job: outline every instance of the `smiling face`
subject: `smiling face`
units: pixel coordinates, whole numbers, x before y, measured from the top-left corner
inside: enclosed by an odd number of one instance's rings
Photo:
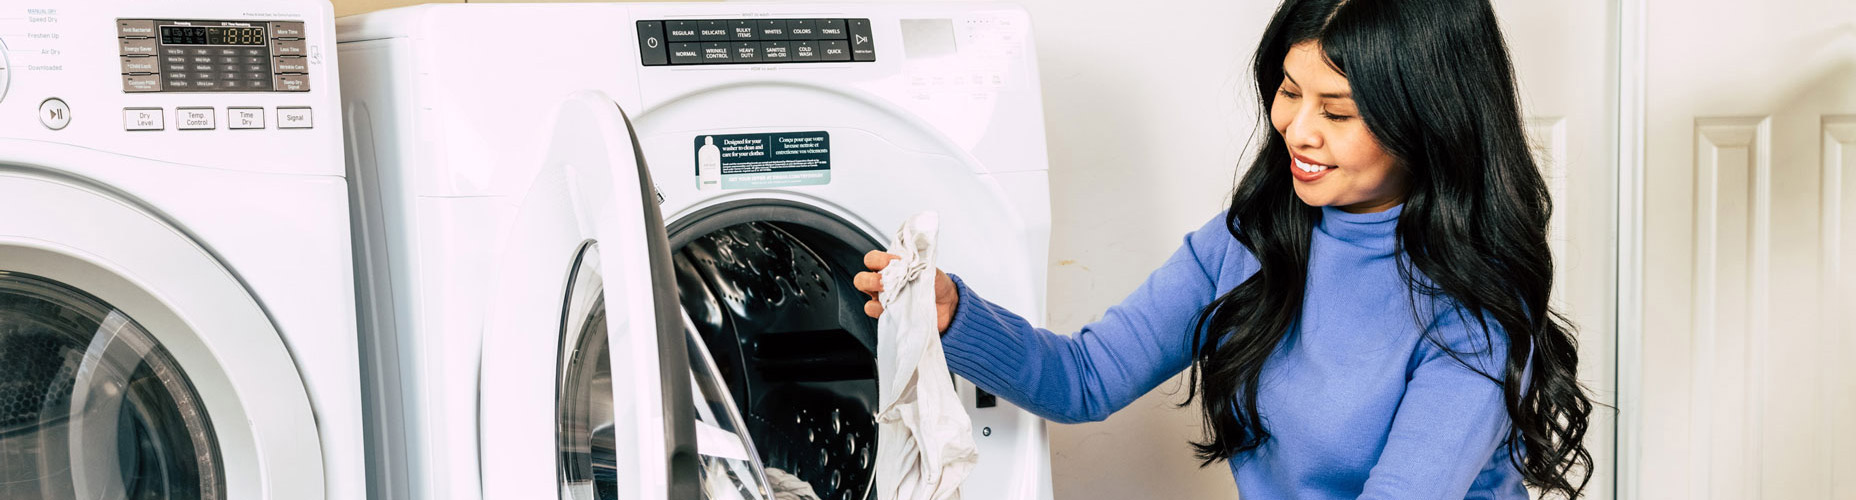
[[[1313,206],[1333,206],[1349,212],[1362,213],[1384,211],[1404,201],[1409,173],[1382,148],[1366,126],[1353,99],[1348,79],[1331,68],[1318,42],[1305,42],[1291,47],[1283,62],[1285,77],[1276,92],[1271,110],[1272,125],[1281,134],[1294,160],[1280,167],[1291,169],[1295,192],[1303,202]]]

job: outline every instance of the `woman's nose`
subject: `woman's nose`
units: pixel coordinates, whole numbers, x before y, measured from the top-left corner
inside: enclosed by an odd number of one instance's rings
[[[1313,125],[1313,113],[1308,110],[1298,110],[1296,115],[1284,130],[1284,136],[1288,146],[1295,150],[1320,148],[1323,144],[1323,138]]]

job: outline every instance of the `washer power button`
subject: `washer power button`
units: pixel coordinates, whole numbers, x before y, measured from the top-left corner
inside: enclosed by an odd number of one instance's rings
[[[39,118],[44,126],[53,130],[60,130],[66,127],[71,119],[70,110],[67,104],[59,98],[48,98],[39,105]]]

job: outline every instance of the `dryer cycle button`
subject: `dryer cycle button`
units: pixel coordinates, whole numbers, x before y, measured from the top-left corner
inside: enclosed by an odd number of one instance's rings
[[[730,26],[728,21],[720,20],[702,20],[698,21],[700,41],[709,42],[716,42],[729,41],[730,37]]]
[[[157,74],[141,74],[137,75],[123,75],[123,92],[158,92],[163,90],[161,75]]]
[[[177,129],[184,130],[211,130],[215,128],[215,114],[212,107],[196,107],[194,108],[177,108]]]
[[[121,61],[122,73],[151,73],[158,72],[158,61],[155,57],[149,56],[122,56]]]
[[[792,60],[802,62],[806,62],[819,61],[820,59],[817,42],[816,41],[798,41],[792,42]]]
[[[123,110],[124,126],[125,131],[141,131],[164,130],[164,121],[163,110],[159,108],[126,108]]]
[[[822,40],[817,42],[820,55],[820,61],[851,61],[851,55],[844,40]]]
[[[305,55],[307,50],[307,45],[305,41],[301,40],[296,40],[274,39],[271,44],[273,55]]]
[[[759,40],[768,41],[783,40],[787,39],[787,21],[783,20],[760,20],[758,23],[759,34],[758,36]]]
[[[816,39],[818,35],[816,24],[816,20],[807,19],[787,20],[787,38],[790,40],[811,40]]]
[[[277,128],[282,129],[307,129],[313,127],[312,112],[310,108],[285,108],[281,107],[277,109]]]
[[[701,64],[703,60],[701,43],[688,42],[690,43],[671,43],[670,52],[670,58],[672,63],[680,65],[687,64]]]
[[[270,22],[272,38],[304,38],[304,22]]]
[[[695,42],[700,41],[701,37],[699,32],[700,28],[698,21],[688,20],[672,20],[665,22],[668,33],[666,40],[668,42]]]
[[[277,73],[307,73],[307,64],[304,57],[300,56],[278,56],[274,58],[274,67],[273,71]]]
[[[293,74],[280,74],[275,76],[274,81],[274,88],[280,91],[288,91],[293,92],[306,91],[310,90],[309,80],[307,75]]]
[[[819,19],[814,21],[818,38],[822,40],[828,39],[835,40],[842,40],[847,38],[845,33],[846,23],[844,19]]]
[[[735,20],[730,22],[730,36],[733,41],[755,41],[759,40],[758,22],[754,20]]]
[[[132,38],[150,37],[154,36],[154,20],[138,20],[118,19],[119,37]]]
[[[702,43],[702,55],[701,62],[704,64],[719,64],[730,63],[732,59],[731,52],[733,45],[729,43]]]
[[[228,129],[265,129],[264,109],[254,107],[235,107],[227,109],[228,121]]]
[[[760,54],[761,45],[757,42],[736,42],[732,44],[733,48],[732,60],[737,63],[750,62],[761,62],[762,58]]]
[[[39,118],[42,124],[52,130],[62,130],[71,122],[71,111],[66,102],[58,98],[49,98],[41,102],[39,109]]]
[[[120,39],[120,55],[155,55],[158,41],[152,38],[144,38],[128,39]]]
[[[756,42],[760,44],[761,61],[772,63],[782,63],[791,61],[790,42],[782,41],[773,41],[771,42]]]

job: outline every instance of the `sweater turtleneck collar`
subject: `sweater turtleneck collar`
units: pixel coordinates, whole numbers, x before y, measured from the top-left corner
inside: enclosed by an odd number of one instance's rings
[[[1397,221],[1404,206],[1402,203],[1384,211],[1368,213],[1350,213],[1333,206],[1321,206],[1323,217],[1319,225],[1321,231],[1336,239],[1364,246],[1376,247],[1389,245],[1396,240]]]

